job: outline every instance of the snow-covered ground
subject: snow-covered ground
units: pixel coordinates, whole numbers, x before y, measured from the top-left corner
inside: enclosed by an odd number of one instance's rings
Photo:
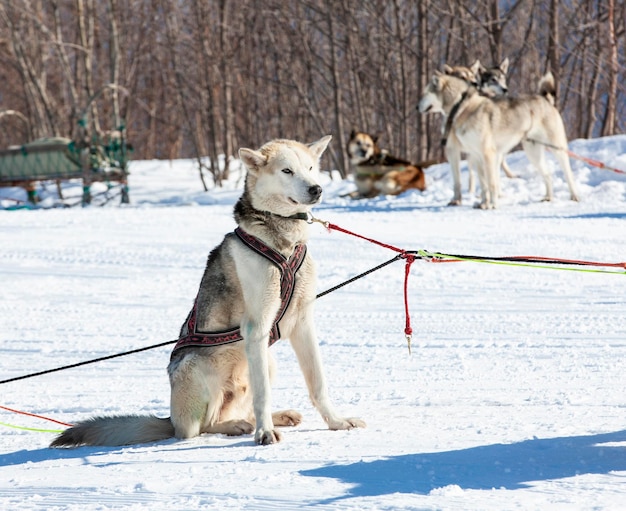
[[[479,510],[626,509],[626,275],[613,267],[610,274],[464,262],[441,264],[416,261],[409,280],[409,303],[414,336],[411,356],[404,338],[403,262],[397,262],[317,301],[317,325],[331,394],[339,410],[367,421],[367,429],[331,433],[311,406],[295,359],[286,340],[272,348],[280,370],[273,394],[274,407],[300,409],[305,419],[299,427],[286,429],[283,443],[266,447],[255,446],[252,437],[211,436],[121,448],[48,449],[54,433],[15,428],[60,429],[60,425],[0,409],[0,509],[13,510],[189,510],[194,509]],[[238,172],[225,188],[204,193],[192,161],[132,163],[130,181],[132,205],[64,209],[0,211],[0,380],[173,340],[193,301],[208,253],[234,225],[231,210],[243,184]],[[583,202],[572,204],[560,169],[555,174],[556,201],[542,204],[543,183],[522,154],[514,153],[507,160],[520,179],[503,179],[504,198],[498,211],[476,211],[467,193],[464,207],[445,207],[453,192],[447,164],[428,169],[428,191],[359,201],[340,198],[353,185],[325,177],[326,198],[315,215],[343,227],[403,248],[486,256],[532,255],[609,262],[626,262],[626,176],[571,160]],[[165,417],[169,413],[168,346],[87,366],[0,385],[0,405],[71,423],[95,414],[152,413]],[[394,256],[394,252],[314,224],[309,248],[318,261],[320,292]],[[626,170],[626,136],[571,142],[574,151]],[[10,207],[24,192],[0,188],[0,207]],[[65,191],[79,200],[78,182]]]

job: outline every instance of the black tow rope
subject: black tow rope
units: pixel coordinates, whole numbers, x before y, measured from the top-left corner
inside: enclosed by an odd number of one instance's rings
[[[0,385],[12,382],[61,371],[91,364],[125,356],[162,347],[176,343],[178,339],[153,345],[105,356],[76,363],[55,368],[24,375],[11,378],[0,381]],[[386,266],[400,259],[399,255],[379,265],[349,279],[331,288],[316,295],[316,299],[331,293]]]

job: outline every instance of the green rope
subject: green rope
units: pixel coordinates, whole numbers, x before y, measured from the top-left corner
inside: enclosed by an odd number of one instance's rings
[[[514,262],[510,260],[506,261],[500,260],[486,259],[453,255],[449,255],[435,252],[435,253],[424,250],[418,250],[417,252],[419,256],[425,259],[443,259],[451,261],[455,261],[474,262],[501,265],[517,267],[527,267],[547,269],[569,271],[592,273],[615,274],[619,274],[626,275],[626,272],[622,271],[616,271],[596,269],[590,269],[566,267],[535,263]]]
[[[21,426],[14,425],[2,422],[0,422],[0,425],[16,429],[35,432],[53,433],[57,434],[61,433],[65,430],[41,429],[43,428],[33,428]]]

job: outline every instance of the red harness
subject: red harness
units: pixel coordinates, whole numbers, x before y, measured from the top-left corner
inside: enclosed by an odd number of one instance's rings
[[[295,284],[295,277],[304,260],[306,253],[306,245],[297,245],[290,258],[286,259],[283,255],[269,247],[260,240],[237,227],[234,232],[244,244],[277,266],[281,274],[280,284],[281,290],[280,294],[281,304],[269,335],[269,346],[281,338],[278,325],[291,301]],[[243,340],[239,327],[219,332],[201,332],[196,330],[197,296],[193,306],[186,320],[187,334],[179,338],[172,352],[184,347],[191,346],[213,346],[237,342]]]

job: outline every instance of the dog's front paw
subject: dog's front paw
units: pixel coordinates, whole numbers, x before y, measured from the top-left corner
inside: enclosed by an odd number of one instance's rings
[[[259,445],[268,445],[280,442],[282,439],[282,435],[276,430],[268,430],[258,429],[255,434],[255,443]]]
[[[462,204],[462,200],[460,199],[452,199],[448,204],[448,206],[461,206]]]
[[[327,422],[330,430],[344,430],[356,428],[366,428],[366,423],[362,420],[358,418],[337,418],[339,419],[328,420]]]

